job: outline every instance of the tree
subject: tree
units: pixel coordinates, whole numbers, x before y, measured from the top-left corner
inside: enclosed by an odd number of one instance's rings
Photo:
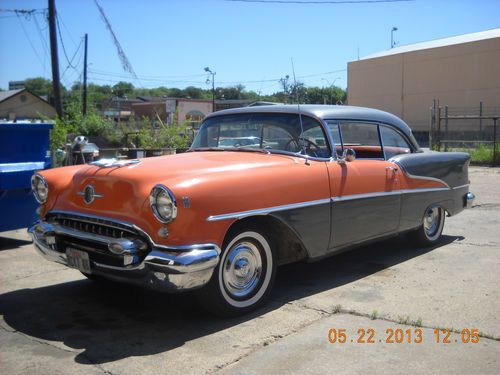
[[[133,94],[134,88],[133,84],[126,82],[120,81],[112,87],[112,92],[114,96],[121,97],[130,96],[130,94]]]
[[[25,80],[25,88],[29,91],[39,96],[43,96],[50,97],[52,94],[52,81],[41,77],[37,77],[35,78],[29,78]]]

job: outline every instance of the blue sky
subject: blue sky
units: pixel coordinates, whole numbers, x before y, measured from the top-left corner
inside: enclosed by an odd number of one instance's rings
[[[297,79],[307,85],[326,86],[333,83],[345,88],[347,84],[346,74],[347,62],[370,54],[388,49],[390,45],[391,28],[396,25],[395,40],[403,45],[500,27],[500,0],[429,0],[368,4],[275,4],[238,2],[221,0],[99,0],[138,78],[134,79],[123,70],[110,35],[101,19],[93,0],[56,0],[64,46],[70,60],[76,52],[73,64],[75,68],[69,67],[60,44],[59,51],[62,83],[67,86],[81,79],[82,65],[81,50],[76,51],[84,34],[89,33],[89,81],[101,84],[113,84],[120,80],[129,81],[140,87],[185,87],[191,85],[209,89],[203,68],[208,65],[215,73],[216,86],[229,86],[240,83],[248,89],[263,93],[271,93],[279,90],[278,79],[288,74],[292,78],[291,57],[294,62]],[[42,13],[28,18],[0,11],[0,88],[7,89],[8,81],[40,76],[51,79],[47,26]],[[47,0],[0,0],[0,9],[42,9],[47,7]]]

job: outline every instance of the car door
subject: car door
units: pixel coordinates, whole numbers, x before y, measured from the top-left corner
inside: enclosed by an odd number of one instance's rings
[[[399,170],[396,164],[385,160],[378,125],[373,123],[345,121],[341,122],[328,122],[335,144],[337,155],[342,154],[343,149],[352,148],[356,153],[356,158],[352,161],[346,161],[342,163],[334,160],[327,162],[332,196],[330,249],[336,249],[393,233],[398,230],[400,213]]]

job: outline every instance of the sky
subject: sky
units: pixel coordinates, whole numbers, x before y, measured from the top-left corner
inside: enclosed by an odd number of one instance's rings
[[[247,89],[263,94],[269,94],[280,90],[279,79],[288,75],[293,80],[292,60],[297,80],[309,86],[329,86],[333,84],[347,88],[347,62],[388,49],[391,43],[391,28],[398,27],[393,36],[398,46],[491,29],[500,27],[500,0],[426,0],[333,4],[333,1],[319,0],[305,4],[243,0],[98,0],[111,24],[115,34],[137,77],[123,70],[116,48],[93,0],[56,0],[62,43],[59,39],[59,51],[61,82],[67,87],[81,80],[83,68],[82,35],[88,34],[89,82],[112,85],[120,81],[132,82],[136,87],[179,87],[194,86],[208,89],[206,66],[215,72],[215,85],[224,87],[241,84]],[[7,89],[9,81],[42,76],[51,80],[51,73],[48,28],[44,12],[47,7],[47,0],[0,0],[0,88]],[[36,14],[25,16],[5,11],[14,9],[39,9]]]

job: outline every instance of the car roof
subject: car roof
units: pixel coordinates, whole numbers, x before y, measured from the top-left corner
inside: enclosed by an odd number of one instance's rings
[[[325,120],[331,119],[340,120],[369,121],[387,124],[395,127],[401,132],[406,135],[418,151],[419,147],[414,137],[409,126],[402,120],[398,117],[390,113],[372,108],[340,105],[313,105],[309,104],[301,106],[288,104],[289,105],[275,105],[252,107],[245,107],[229,109],[210,113],[206,118],[235,114],[264,113],[287,113],[307,115],[320,119]]]

